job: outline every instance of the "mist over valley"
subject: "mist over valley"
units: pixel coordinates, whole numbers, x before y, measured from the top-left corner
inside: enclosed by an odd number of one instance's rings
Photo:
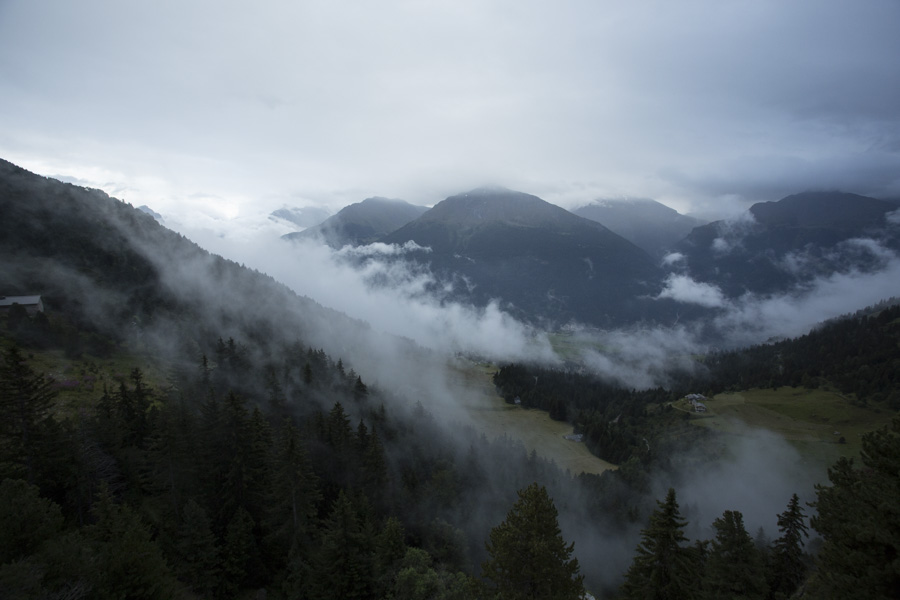
[[[155,522],[139,516],[165,566],[185,560],[176,530],[187,516],[189,498],[208,516],[212,547],[226,553],[237,513],[213,499],[232,492],[254,526],[252,552],[281,553],[271,536],[273,500],[252,500],[253,494],[278,484],[273,461],[258,462],[259,478],[230,489],[229,466],[252,457],[223,453],[220,474],[209,480],[172,479],[160,489],[130,471],[134,455],[153,464],[170,416],[201,427],[213,409],[244,423],[246,440],[288,435],[281,418],[297,424],[307,458],[310,520],[292,534],[303,549],[259,558],[274,575],[252,574],[250,561],[216,583],[204,583],[196,568],[156,572],[169,591],[187,584],[217,594],[258,587],[321,594],[315,575],[292,580],[294,551],[314,562],[325,560],[328,536],[347,493],[374,532],[401,525],[404,547],[426,552],[445,592],[480,597],[479,566],[490,558],[482,544],[521,491],[535,481],[546,487],[557,508],[561,537],[573,542],[587,587],[597,596],[615,597],[657,501],[676,489],[689,539],[710,539],[717,516],[737,511],[762,548],[780,532],[776,518],[793,495],[812,503],[830,465],[842,456],[859,456],[869,433],[887,424],[900,405],[897,364],[897,206],[858,196],[810,193],[759,206],[734,219],[699,226],[657,259],[612,230],[521,192],[481,187],[420,210],[375,241],[310,236],[281,238],[279,221],[240,236],[206,238],[212,253],[164,226],[167,221],[95,190],[40,177],[4,161],[0,183],[4,260],[0,278],[6,298],[40,293],[41,315],[9,310],[2,326],[5,360],[24,352],[30,366],[49,369],[61,430],[40,429],[43,441],[79,447],[71,456],[87,487],[75,497],[31,444],[4,456],[4,476],[21,476],[60,506],[72,528],[96,522],[96,490],[109,489],[117,503],[143,515],[130,498],[141,497],[168,515]],[[108,586],[107,580],[86,580],[64,570],[40,580],[45,588]],[[396,202],[366,202],[365,220],[389,224]],[[399,575],[365,580],[366,593],[380,594],[400,584]],[[184,476],[197,467],[188,455],[172,455]],[[407,564],[401,553],[386,559],[373,544],[370,559]],[[17,566],[0,569],[0,579],[12,586]],[[27,560],[53,564],[48,555],[33,552]],[[91,553],[112,542],[91,538]],[[137,400],[140,412],[120,412]],[[374,459],[378,479],[366,478]],[[343,212],[346,233],[354,212]],[[760,272],[785,275],[765,281]]]
[[[900,71],[900,4],[892,0],[614,3],[509,1],[184,3],[0,1],[0,599],[509,600],[896,598],[900,583]]]

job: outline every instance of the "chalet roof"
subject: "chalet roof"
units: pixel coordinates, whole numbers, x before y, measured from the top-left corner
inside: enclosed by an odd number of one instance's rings
[[[37,304],[41,303],[41,295],[29,295],[27,296],[0,296],[0,307],[9,307],[16,303],[25,306],[37,305]]]

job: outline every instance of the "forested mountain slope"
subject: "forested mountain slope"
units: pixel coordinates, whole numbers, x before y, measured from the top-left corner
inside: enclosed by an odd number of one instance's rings
[[[715,391],[777,386],[817,386],[827,382],[832,384],[845,393],[856,395],[860,402],[887,402],[892,409],[900,410],[900,305],[892,304],[870,313],[843,317],[822,325],[800,337],[775,343],[760,345],[732,352],[711,354],[703,361],[709,372],[710,387]]]
[[[298,296],[269,278],[207,253],[130,206],[98,192],[42,178],[3,162],[0,177],[4,261],[0,282],[8,296],[28,290],[44,296],[46,312],[30,316],[14,307],[0,321],[0,548],[0,593],[17,597],[236,597],[263,588],[276,597],[384,597],[421,586],[447,598],[471,597],[489,529],[501,521],[517,491],[538,480],[559,498],[571,477],[507,440],[493,442],[460,424],[438,424],[425,408],[439,393],[440,380],[427,354],[402,342],[375,335],[365,326]],[[373,369],[395,360],[412,374],[392,382],[398,390],[427,379],[435,397],[416,390],[417,403],[370,384],[347,357],[369,354],[374,340],[382,353],[362,363]],[[330,350],[350,349],[342,359],[313,345],[325,340]],[[67,376],[64,382],[36,369],[38,363]],[[149,365],[166,375],[150,380],[143,374]],[[492,473],[494,460],[505,464],[501,472]]]
[[[588,588],[613,598],[627,570],[625,597],[647,597],[661,581],[652,564],[639,558],[627,569],[641,523],[651,517],[638,557],[651,553],[656,532],[675,540],[680,549],[668,554],[689,567],[681,578],[691,596],[714,594],[728,577],[727,564],[755,574],[747,589],[790,595],[807,573],[793,570],[784,584],[785,556],[803,557],[800,542],[758,542],[757,552],[727,559],[726,541],[747,541],[739,514],[730,510],[714,521],[715,541],[700,536],[692,546],[660,525],[659,510],[669,510],[674,529],[681,527],[674,492],[653,511],[659,486],[689,481],[677,473],[683,441],[720,444],[715,434],[689,439],[683,415],[660,407],[672,391],[627,392],[564,373],[536,380],[527,369],[511,370],[507,387],[537,406],[546,391],[556,412],[576,400],[579,414],[596,414],[597,436],[612,451],[619,446],[615,431],[626,432],[622,468],[597,476],[568,474],[503,437],[491,440],[460,423],[439,423],[426,409],[441,398],[440,378],[428,353],[387,337],[292,293],[272,279],[209,254],[133,208],[102,193],[41,178],[3,162],[0,168],[1,249],[10,257],[0,272],[5,294],[45,294],[46,312],[30,315],[14,306],[0,318],[0,596],[19,598],[197,598],[486,598],[529,583],[529,574],[543,572],[566,592],[551,597],[580,598],[579,565]],[[831,486],[820,490],[817,529],[826,536],[823,569],[810,580],[818,597],[834,597],[861,562],[868,566],[859,586],[871,597],[894,588],[885,559],[897,545],[891,513],[869,509],[893,499],[882,491],[896,488],[897,426],[867,439],[865,471],[842,462]],[[506,536],[525,517],[540,525],[541,535]],[[866,511],[853,511],[850,490],[866,489]],[[844,531],[867,537],[865,547],[853,546]],[[709,467],[714,456],[700,453],[691,459]],[[513,558],[516,574],[496,570]]]
[[[735,297],[748,292],[763,294],[783,292],[800,283],[807,282],[816,277],[855,269],[864,271],[881,268],[884,258],[875,245],[900,250],[900,226],[888,216],[898,209],[893,202],[842,192],[806,192],[786,197],[776,202],[757,203],[741,216],[730,220],[718,221],[696,228],[674,248],[684,259],[676,265],[687,270],[695,280],[716,284],[727,296]]]

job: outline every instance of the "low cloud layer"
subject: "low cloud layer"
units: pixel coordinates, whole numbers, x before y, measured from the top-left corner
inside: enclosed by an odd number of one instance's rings
[[[728,299],[715,285],[694,280],[687,271],[669,275],[659,299],[711,310],[706,323],[685,321],[666,326],[638,326],[604,332],[572,324],[563,354],[555,353],[546,335],[518,321],[494,303],[481,308],[448,299],[451,290],[439,284],[426,267],[402,259],[403,255],[430,251],[410,243],[402,246],[378,244],[336,251],[310,241],[294,245],[278,239],[287,229],[263,217],[256,226],[224,220],[210,221],[207,227],[194,230],[182,223],[172,225],[210,250],[264,272],[319,303],[371,324],[373,330],[409,339],[422,346],[447,354],[459,352],[501,361],[521,360],[561,366],[564,356],[576,360],[588,370],[626,386],[641,388],[664,384],[673,370],[693,369],[693,356],[710,350],[710,327],[719,334],[716,346],[737,347],[805,333],[816,324],[900,294],[900,257],[874,239],[852,240],[844,244],[877,259],[876,269],[868,271],[853,270],[817,277],[785,293],[765,296],[750,294]],[[740,236],[730,236],[737,244]],[[740,226],[729,229],[736,234]]]
[[[431,251],[412,243],[397,245],[376,244],[335,250],[314,241],[287,242],[280,239],[281,229],[267,221],[257,229],[233,231],[225,229],[215,236],[201,231],[202,245],[213,251],[270,275],[295,291],[323,305],[369,323],[374,330],[409,339],[424,347],[450,354],[460,352],[500,360],[531,360],[554,364],[558,362],[545,335],[518,321],[492,303],[482,308],[447,300],[450,290],[442,294],[442,288],[427,269],[396,258],[405,254]]]
[[[792,494],[796,492],[804,503],[814,499],[814,484],[825,480],[825,472],[810,469],[809,462],[803,460],[799,452],[779,435],[765,430],[750,428],[733,421],[733,432],[728,437],[721,459],[701,470],[684,472],[657,478],[654,483],[656,497],[663,498],[669,486],[677,489],[683,514],[690,522],[689,536],[694,539],[709,539],[715,535],[711,522],[726,510],[737,510],[743,513],[745,526],[752,536],[762,526],[771,538],[777,537],[776,516],[785,510]]]
[[[338,5],[326,2],[271,2],[248,11],[238,5],[201,1],[192,3],[48,2],[0,2],[0,156],[39,172],[79,178],[138,205],[147,204],[160,212],[187,207],[210,213],[238,214],[261,202],[269,207],[321,204],[335,210],[369,196],[384,195],[425,204],[488,182],[530,192],[567,207],[614,196],[652,197],[680,209],[714,213],[812,188],[840,188],[864,194],[900,196],[900,73],[894,61],[900,53],[900,5],[890,0],[875,0],[862,6],[838,0],[727,2],[568,3],[447,1]]]
[[[668,374],[676,370],[690,370],[694,365],[692,355],[707,353],[712,347],[733,349],[773,340],[801,336],[823,321],[851,313],[889,298],[900,297],[900,255],[876,240],[867,238],[844,241],[834,252],[843,255],[854,251],[870,265],[867,269],[852,268],[811,278],[783,293],[766,295],[749,293],[730,299],[715,285],[697,281],[685,273],[671,273],[657,299],[672,300],[688,306],[698,306],[711,310],[703,320],[656,327],[638,326],[611,331],[597,331],[590,328],[573,326],[575,345],[581,361],[591,371],[630,387],[648,387],[666,384]],[[795,267],[809,273],[809,265],[799,265],[800,259],[794,256]]]

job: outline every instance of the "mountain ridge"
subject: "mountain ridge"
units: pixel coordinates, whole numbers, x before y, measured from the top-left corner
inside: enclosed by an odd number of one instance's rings
[[[748,292],[763,294],[780,293],[815,277],[856,269],[865,271],[878,267],[884,259],[856,240],[869,239],[895,252],[900,250],[900,228],[888,227],[886,215],[897,208],[891,202],[844,192],[805,192],[784,197],[777,201],[756,203],[736,219],[717,221],[693,229],[691,233],[673,248],[685,259],[676,263],[678,269],[686,269],[696,280],[716,284],[729,296],[735,297]]]
[[[331,247],[338,249],[346,245],[357,246],[371,243],[399,228],[427,211],[426,207],[417,206],[400,199],[390,199],[376,196],[368,198],[360,202],[349,205],[317,225],[300,232],[287,234],[281,237],[289,241],[312,240],[319,240]]]
[[[599,222],[655,257],[661,257],[667,249],[688,235],[693,228],[705,224],[706,221],[678,213],[673,209],[652,199],[635,198],[620,200],[598,200],[573,210],[574,214]]]
[[[381,239],[383,243],[402,244],[412,241],[433,251],[419,260],[428,263],[435,272],[446,279],[461,277],[467,282],[464,297],[482,306],[498,300],[518,317],[531,321],[549,320],[560,325],[572,320],[600,326],[655,317],[662,303],[648,300],[657,289],[661,272],[647,253],[599,223],[585,219],[532,195],[503,188],[479,188],[446,198],[420,217]]]

